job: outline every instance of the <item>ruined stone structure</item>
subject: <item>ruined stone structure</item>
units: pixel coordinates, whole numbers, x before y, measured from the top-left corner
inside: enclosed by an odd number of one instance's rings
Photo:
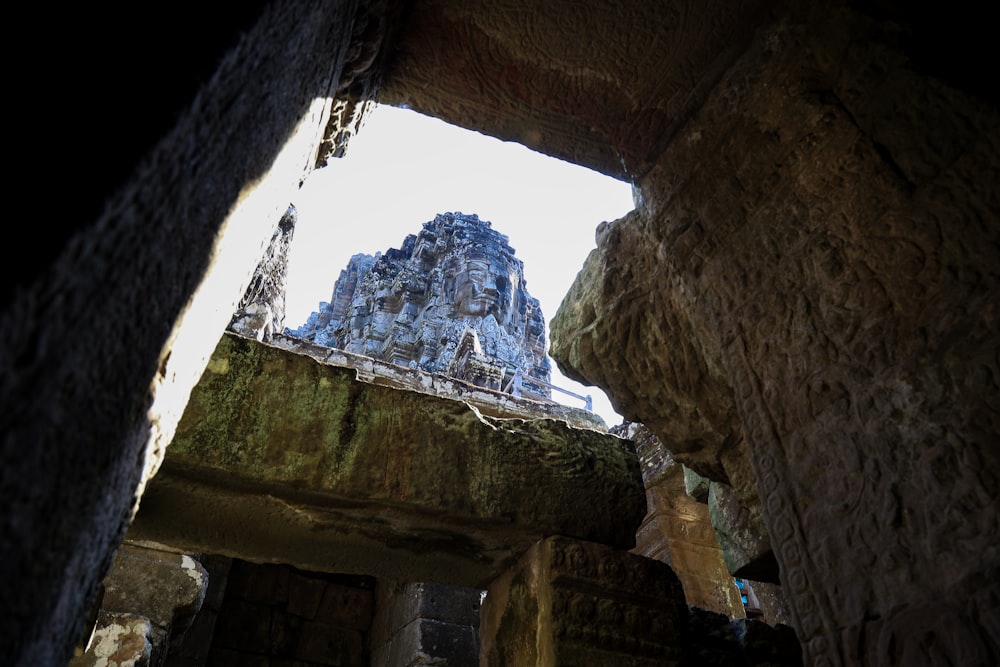
[[[0,653],[11,665],[64,665],[90,632],[102,585],[135,518],[156,507],[145,491],[172,483],[163,464],[187,405],[282,218],[308,172],[343,153],[369,99],[408,108],[632,182],[636,211],[598,227],[595,248],[551,324],[553,356],[565,374],[602,387],[625,418],[645,425],[682,465],[715,484],[727,484],[752,521],[764,529],[806,665],[993,665],[1000,662],[1000,506],[997,476],[1000,403],[997,312],[1000,304],[1000,125],[988,4],[962,2],[937,6],[895,1],[614,2],[261,0],[215,14],[181,4],[147,17],[96,6],[63,9],[26,5],[24,59],[39,66],[14,68],[12,130],[31,139],[15,158],[21,239],[0,293],[0,491],[0,598],[8,615],[0,633]],[[550,543],[537,541],[492,573],[523,609],[577,589],[561,586]],[[646,646],[623,611],[662,601],[594,599],[592,630],[626,646]],[[525,612],[517,618],[539,629],[546,658],[561,655],[566,626]],[[606,506],[599,501],[572,504],[567,526]],[[298,497],[277,506],[305,523],[312,520]],[[586,450],[566,444],[564,460],[587,463]],[[553,576],[516,580],[533,562]],[[762,541],[748,540],[748,564],[767,551]],[[612,574],[627,570],[629,557],[607,559]]]
[[[523,265],[503,235],[475,215],[444,213],[425,223],[418,234],[408,236],[400,247],[375,256],[356,254],[337,279],[332,297],[299,328],[288,333],[305,340],[397,364],[467,380],[480,386],[498,389],[508,386],[519,372],[527,383],[532,377],[549,383],[551,370],[546,347],[545,324],[539,304],[527,291]],[[538,384],[533,393],[550,398],[551,389]]]
[[[270,340],[274,334],[282,331],[285,318],[285,303],[288,257],[297,218],[297,212],[294,206],[290,206],[280,221],[264,254],[262,262],[257,266],[251,281],[229,324],[228,329],[242,335],[253,337],[259,340]]]

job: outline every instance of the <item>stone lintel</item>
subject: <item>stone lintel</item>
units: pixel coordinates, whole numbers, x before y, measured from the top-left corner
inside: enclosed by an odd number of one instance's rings
[[[554,420],[497,419],[485,417],[464,402],[359,381],[353,370],[318,363],[312,358],[230,334],[223,337],[192,397],[161,469],[150,486],[130,530],[130,538],[261,562],[283,562],[306,570],[362,574],[484,588],[495,575],[545,535],[563,534],[628,550],[647,507],[632,441]],[[587,512],[580,512],[580,489],[587,489]]]

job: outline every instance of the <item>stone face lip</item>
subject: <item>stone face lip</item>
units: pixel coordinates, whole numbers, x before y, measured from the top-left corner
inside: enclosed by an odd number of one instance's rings
[[[425,223],[419,234],[407,236],[400,248],[374,255],[356,254],[337,279],[330,302],[321,304],[302,327],[285,332],[308,341],[408,367],[465,379],[483,387],[500,388],[508,384],[518,370],[528,384],[533,377],[548,383],[551,369],[546,349],[545,324],[538,300],[527,293],[523,265],[506,237],[476,215],[444,213]],[[552,395],[548,388],[540,385],[530,390],[546,398]]]
[[[642,480],[632,442],[598,430],[573,428],[565,420],[489,418],[463,401],[360,381],[355,370],[319,363],[313,358],[226,333],[192,396],[161,470],[149,488],[130,531],[131,538],[171,544],[177,548],[228,555],[258,562],[283,562],[308,570],[362,574],[481,587],[540,538],[556,533],[629,550],[646,509]],[[580,489],[588,489],[587,512],[579,512]]]

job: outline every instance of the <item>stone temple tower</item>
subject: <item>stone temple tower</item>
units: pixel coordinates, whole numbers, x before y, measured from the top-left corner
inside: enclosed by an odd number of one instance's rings
[[[289,335],[400,365],[459,378],[483,387],[501,389],[509,385],[516,375],[523,379],[522,393],[550,399],[550,388],[531,384],[531,377],[549,383],[551,369],[546,350],[545,321],[538,301],[527,292],[522,261],[517,259],[507,237],[493,229],[490,222],[463,213],[444,213],[425,223],[418,235],[407,235],[400,248],[373,255],[355,254],[336,281],[330,303],[323,302],[300,329],[286,331]]]

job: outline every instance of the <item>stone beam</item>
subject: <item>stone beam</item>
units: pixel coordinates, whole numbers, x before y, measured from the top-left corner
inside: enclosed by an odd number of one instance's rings
[[[463,401],[359,381],[355,370],[318,363],[313,358],[226,333],[193,393],[161,470],[150,485],[129,534],[131,539],[156,541],[187,550],[215,553],[261,562],[282,562],[313,571],[354,573],[485,588],[489,581],[538,540],[554,533],[628,550],[647,507],[633,442],[594,430],[574,428],[560,420],[491,419]],[[586,511],[581,511],[581,490],[586,491]]]
[[[769,0],[711,3],[677,0],[643,3],[590,3],[583,12],[577,3],[541,3],[525,0],[500,3],[484,0],[456,3],[443,0],[424,0],[412,4],[380,96],[382,103],[401,105],[504,140],[512,140],[539,151],[622,179],[631,179],[647,171],[666,140],[700,103],[729,63],[738,55],[774,3]]]

